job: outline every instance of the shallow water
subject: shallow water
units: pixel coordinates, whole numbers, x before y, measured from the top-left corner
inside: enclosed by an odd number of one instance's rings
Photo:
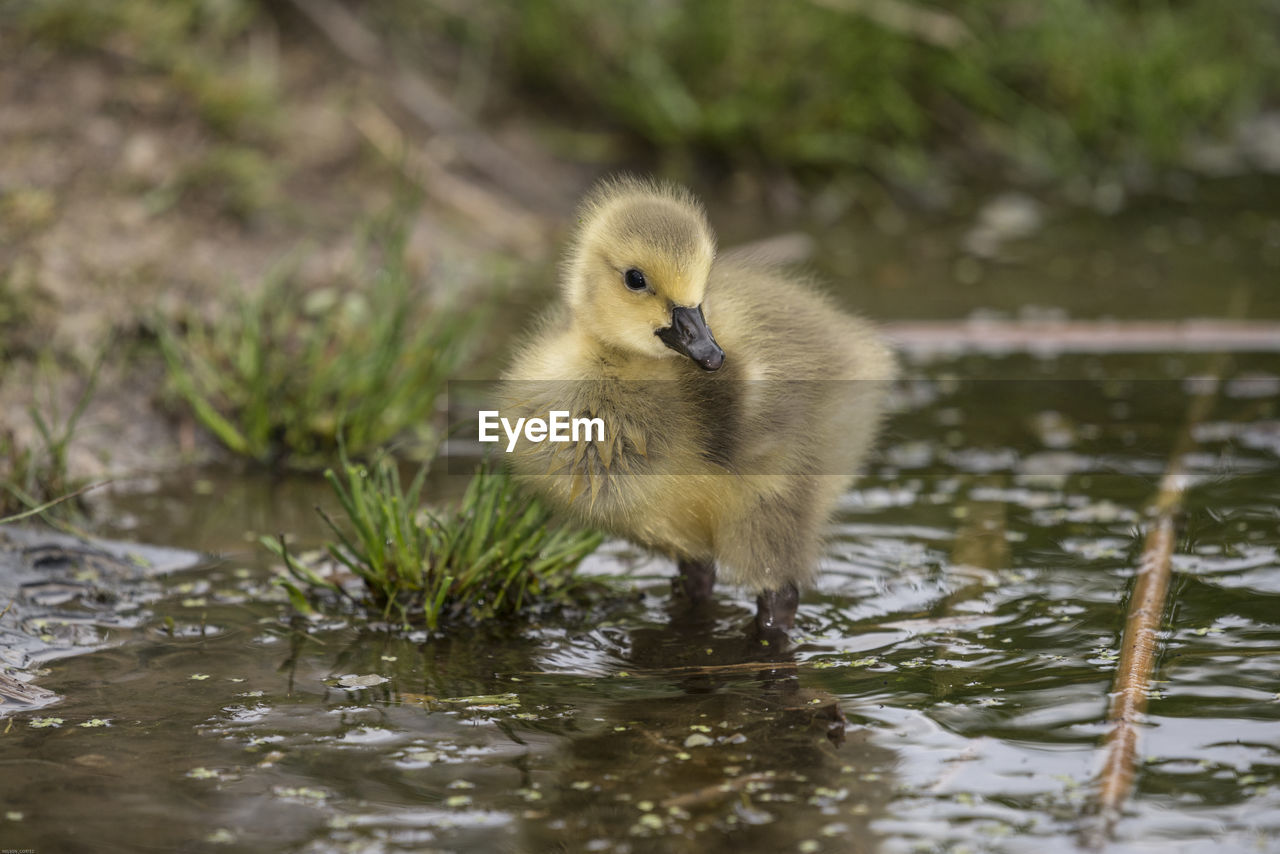
[[[1142,539],[1144,515],[1198,386],[1185,377],[1215,365],[1226,376],[1184,462],[1196,481],[1188,494],[1135,790],[1108,851],[1280,851],[1280,361],[1267,354],[1236,358],[1122,355],[1048,359],[975,357],[910,367],[876,460],[842,504],[819,585],[804,597],[792,648],[763,647],[744,632],[752,611],[746,596],[724,589],[711,612],[693,617],[669,605],[668,566],[614,542],[588,561],[587,571],[622,577],[619,595],[590,612],[541,615],[524,624],[460,630],[443,637],[375,630],[349,618],[310,622],[291,618],[255,536],[283,531],[311,543],[323,533],[311,505],[329,502],[322,483],[191,472],[98,499],[104,533],[223,554],[199,567],[152,581],[135,617],[114,628],[109,649],[44,662],[40,684],[66,697],[57,705],[0,719],[0,847],[42,851],[940,851],[1075,851],[1096,822],[1089,812],[1124,613]],[[459,479],[441,478],[436,493],[456,491]]]

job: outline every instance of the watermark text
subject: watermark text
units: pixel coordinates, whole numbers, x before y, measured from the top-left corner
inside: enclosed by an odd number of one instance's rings
[[[501,436],[497,433],[500,426],[507,439],[507,453],[513,451],[522,432],[527,441],[535,443],[546,441],[563,443],[585,441],[604,441],[605,427],[603,418],[570,417],[570,412],[563,410],[551,410],[547,419],[536,417],[519,417],[513,425],[511,420],[501,416],[498,410],[479,410],[478,440],[483,443],[500,442]]]

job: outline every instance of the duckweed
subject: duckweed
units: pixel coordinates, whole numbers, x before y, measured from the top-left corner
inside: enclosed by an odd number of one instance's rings
[[[285,799],[322,802],[329,798],[329,792],[320,789],[309,787],[295,787],[277,786],[273,788],[273,794]]]

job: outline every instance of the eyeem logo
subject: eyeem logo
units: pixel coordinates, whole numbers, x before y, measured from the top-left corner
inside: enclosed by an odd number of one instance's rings
[[[546,441],[565,443],[583,441],[604,441],[605,427],[603,418],[569,417],[569,411],[553,410],[548,413],[548,419],[522,417],[517,419],[514,425],[497,410],[480,410],[479,415],[478,440],[483,443],[500,441],[497,429],[500,425],[508,440],[506,452],[513,452],[522,431],[526,440],[535,443]]]

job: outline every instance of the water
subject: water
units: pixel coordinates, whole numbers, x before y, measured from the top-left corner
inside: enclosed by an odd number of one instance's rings
[[[1186,502],[1135,790],[1108,851],[1280,851],[1280,363],[1267,354],[1231,359],[1125,355],[1058,358],[971,358],[911,367],[876,460],[842,504],[819,586],[804,597],[792,648],[763,648],[744,631],[753,607],[742,593],[721,589],[713,612],[696,621],[669,604],[668,566],[614,542],[588,561],[587,571],[626,577],[619,595],[594,610],[459,631],[444,637],[375,631],[347,617],[310,622],[292,618],[252,537],[284,530],[309,543],[322,534],[310,506],[325,499],[322,484],[190,473],[99,500],[107,533],[222,554],[195,568],[152,580],[135,619],[119,622],[106,649],[42,662],[41,685],[66,697],[62,703],[0,719],[0,845],[42,851],[876,851],[880,852],[1075,851],[1096,821],[1089,814],[1127,598],[1142,541],[1143,516],[1198,387],[1184,378],[1215,363],[1227,375],[1185,461],[1195,481]]]

